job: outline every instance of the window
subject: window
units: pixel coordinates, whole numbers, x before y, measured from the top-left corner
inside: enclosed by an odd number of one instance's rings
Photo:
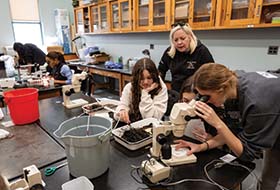
[[[42,34],[41,23],[39,17],[38,0],[9,0],[12,20],[12,24],[14,33],[14,37],[16,42],[27,43],[32,43],[38,45],[36,46],[41,46],[43,45]]]

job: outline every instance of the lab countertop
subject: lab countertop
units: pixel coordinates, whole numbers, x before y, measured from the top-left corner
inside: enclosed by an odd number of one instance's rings
[[[127,75],[131,75],[132,73],[132,67],[124,66],[123,65],[123,69],[110,69],[106,68],[104,63],[98,64],[86,64],[88,63],[81,61],[77,60],[75,61],[69,61],[69,65],[74,66],[82,67],[95,68],[101,70],[113,72],[115,72]],[[165,81],[167,82],[171,82],[171,74],[169,72],[166,74]]]
[[[110,163],[109,168],[103,175],[91,180],[95,187],[95,190],[104,190],[102,189],[111,190],[136,189],[140,187],[147,188],[147,185],[136,182],[131,175],[132,165],[139,166],[143,160],[147,160],[147,153],[149,153],[149,146],[135,151],[130,151],[111,139],[110,144],[111,144],[110,153]],[[62,121],[78,115],[82,113],[82,109],[80,108],[70,109],[72,110],[67,109],[61,104],[62,100],[62,97],[57,97],[53,98],[45,99],[39,102],[40,114],[40,126],[54,139],[61,144],[62,142],[53,135],[53,131],[57,128]],[[217,159],[226,154],[226,153],[218,149],[214,149],[208,151],[195,154],[197,157],[197,162],[195,163],[173,167],[172,174],[172,182],[188,178],[189,179],[202,179],[206,180],[204,169],[205,165],[215,159]],[[249,174],[249,172],[243,168],[234,166],[226,165],[216,170],[212,164],[207,169],[209,170],[209,174],[213,180],[230,189],[236,188]],[[47,184],[46,189],[51,190],[61,189],[62,184],[72,179],[71,175],[69,172],[68,165],[56,171],[56,173],[49,177],[43,176],[43,180]],[[171,187],[149,187],[152,189],[164,189],[181,190],[186,189],[199,190],[203,189],[212,190],[220,189],[219,188],[204,182],[187,182]],[[248,166],[254,169],[254,165],[250,163]],[[43,175],[43,167],[41,171]]]

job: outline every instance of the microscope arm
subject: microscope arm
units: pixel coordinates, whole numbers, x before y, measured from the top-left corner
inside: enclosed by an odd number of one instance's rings
[[[86,79],[87,75],[87,73],[85,72],[83,72],[79,74],[74,74],[72,78],[72,84],[70,85],[63,85],[62,87],[63,99],[63,103],[65,107],[70,108],[78,107],[84,105],[88,103],[88,102],[82,99],[78,99],[71,101],[70,96],[75,93],[77,93],[81,91],[81,82]]]

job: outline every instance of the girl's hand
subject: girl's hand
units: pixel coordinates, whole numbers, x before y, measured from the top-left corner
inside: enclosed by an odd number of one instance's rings
[[[158,83],[152,83],[151,86],[145,89],[148,93],[149,92],[157,88],[159,85]]]
[[[187,152],[187,156],[191,155],[192,154],[197,152],[201,152],[202,150],[201,146],[199,145],[201,144],[197,144],[182,140],[177,140],[174,142],[178,144],[175,147],[176,151],[177,150],[180,148],[187,148],[190,150]]]
[[[192,133],[193,135],[196,139],[197,140],[201,142],[204,142],[210,139],[211,137],[212,139],[212,136],[206,132],[203,128],[198,127],[194,127]]]
[[[130,123],[130,121],[128,111],[125,110],[125,109],[121,109],[123,110],[120,110],[118,114],[121,121],[126,123]]]
[[[209,124],[214,127],[218,130],[218,127],[222,125],[219,125],[224,122],[222,121],[211,107],[205,103],[200,101],[197,101],[195,104],[195,114],[206,121]]]

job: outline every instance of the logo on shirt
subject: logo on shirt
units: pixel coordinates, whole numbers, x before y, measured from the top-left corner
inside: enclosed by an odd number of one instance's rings
[[[187,64],[187,69],[195,69],[194,65],[196,64],[196,61],[188,61],[186,62]]]
[[[270,73],[266,72],[257,71],[256,74],[257,72],[260,76],[261,75],[266,78],[278,78],[278,77]]]

